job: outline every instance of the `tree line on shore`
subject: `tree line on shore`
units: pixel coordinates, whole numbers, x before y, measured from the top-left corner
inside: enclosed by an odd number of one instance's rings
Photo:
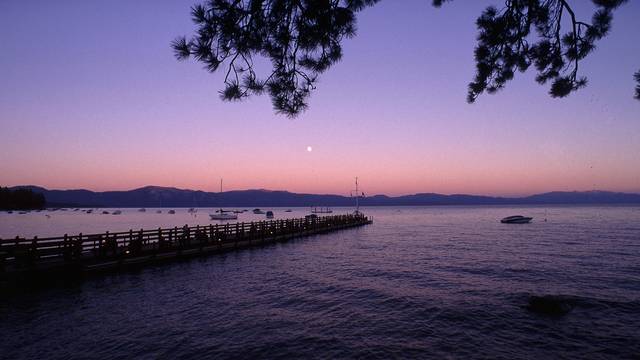
[[[46,202],[43,194],[34,192],[30,189],[17,189],[13,190],[6,187],[0,187],[0,209],[5,210],[20,210],[39,209],[44,208]]]

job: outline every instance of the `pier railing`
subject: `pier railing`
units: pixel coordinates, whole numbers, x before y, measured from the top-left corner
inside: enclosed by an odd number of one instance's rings
[[[253,241],[277,240],[278,238],[299,236],[370,223],[370,219],[360,214],[317,217],[218,224],[161,228],[150,230],[132,230],[121,232],[110,232],[90,234],[67,234],[57,237],[0,239],[0,274],[8,269],[25,269],[37,267],[43,263],[68,264],[88,263],[107,260],[120,259],[175,252],[193,249],[206,249],[229,247],[229,244],[249,244]]]

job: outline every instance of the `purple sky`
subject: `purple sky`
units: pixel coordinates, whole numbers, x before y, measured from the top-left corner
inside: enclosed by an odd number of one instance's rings
[[[590,78],[588,87],[562,100],[548,97],[548,87],[535,84],[533,71],[519,75],[496,95],[482,95],[474,105],[465,103],[466,87],[474,74],[475,20],[485,6],[502,1],[455,1],[438,10],[430,6],[431,0],[386,0],[360,14],[358,35],[344,44],[344,59],[322,76],[306,113],[294,120],[274,115],[268,97],[257,97],[241,103],[224,103],[217,97],[222,85],[221,75],[208,75],[197,63],[176,61],[168,44],[177,36],[192,34],[188,1],[72,0],[53,1],[1,0],[0,5],[0,145],[0,185],[34,184],[52,188],[128,189],[151,184],[217,191],[222,176],[227,189],[265,188],[318,193],[348,193],[356,175],[367,193],[399,194],[426,192],[518,195],[553,190],[586,190],[599,189],[640,192],[640,102],[633,100],[633,73],[640,69],[640,43],[633,41],[640,33],[640,3],[633,0],[616,12],[611,34],[598,44],[598,49],[579,65],[582,73]],[[576,9],[582,18],[590,19],[590,7]]]

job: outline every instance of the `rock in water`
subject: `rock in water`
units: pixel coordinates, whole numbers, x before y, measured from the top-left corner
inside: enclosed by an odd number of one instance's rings
[[[574,306],[571,299],[565,297],[553,295],[546,295],[544,296],[531,296],[528,302],[527,309],[530,311],[541,314],[555,316],[563,316],[572,310]]]

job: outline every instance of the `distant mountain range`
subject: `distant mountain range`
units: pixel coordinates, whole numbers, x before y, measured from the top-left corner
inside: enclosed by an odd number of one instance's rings
[[[354,199],[346,196],[334,195],[301,194],[284,191],[254,190],[229,191],[220,193],[208,192],[167,187],[149,186],[127,191],[115,191],[97,192],[86,190],[50,190],[36,186],[16,186],[11,189],[27,188],[44,195],[48,206],[87,207],[267,207],[346,206],[353,206]],[[448,195],[425,193],[393,197],[382,195],[369,196],[360,200],[361,206],[413,206],[436,205],[500,205],[569,204],[640,204],[640,194],[599,191],[588,191],[586,192],[550,192],[524,197],[496,197],[458,194]]]

